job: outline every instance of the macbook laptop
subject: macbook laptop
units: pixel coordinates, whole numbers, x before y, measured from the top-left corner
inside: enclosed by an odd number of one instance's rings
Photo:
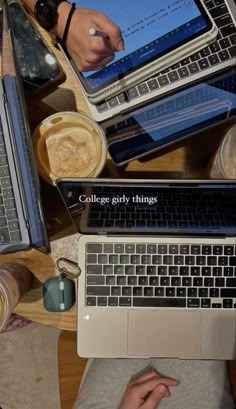
[[[235,49],[236,41],[236,27],[235,23],[236,9],[236,5],[234,0],[202,0],[214,20],[219,31],[217,41],[188,58],[184,59],[145,81],[110,99],[104,97],[104,101],[95,105],[90,103],[88,98],[85,96],[91,115],[96,121],[101,122],[112,117],[119,116],[128,109],[130,110],[145,102],[167,94],[178,89],[178,88],[202,79],[208,76],[221,71],[228,67],[235,65],[236,53]],[[67,56],[76,76],[78,76],[78,72],[69,56]]]
[[[45,249],[48,247],[48,243],[40,199],[39,182],[32,149],[23,96],[23,90],[22,90],[15,59],[15,54],[12,48],[11,33],[11,25],[8,10],[7,2],[2,2],[3,14],[1,32],[1,56],[2,74],[0,84],[0,254],[25,249],[29,247],[35,247]]]
[[[180,90],[167,96],[148,103],[141,107],[135,109],[130,112],[128,111],[118,118],[107,120],[102,126],[106,134],[109,152],[113,162],[117,165],[122,165],[133,159],[139,158],[147,154],[158,150],[197,133],[204,130],[208,129],[209,136],[214,135],[214,131],[213,127],[233,118],[236,114],[236,65],[234,69],[226,70],[222,73]]]
[[[236,184],[234,180],[155,180],[59,179],[56,184],[71,216],[80,234],[78,245],[78,263],[81,271],[78,281],[78,354],[87,357],[168,357],[214,359],[236,359]]]
[[[104,0],[100,0],[98,4],[96,0],[81,0],[75,3],[79,7],[85,7],[104,14],[120,28],[124,43],[124,50],[115,53],[113,60],[97,70],[78,72],[78,77],[86,95],[93,104],[110,98],[150,77],[174,64],[209,45],[217,38],[218,29],[212,17],[201,0],[179,0],[175,3],[171,0],[148,1],[142,0],[134,1],[119,0],[119,4],[113,0],[108,3]],[[92,50],[107,45],[106,33],[102,32],[104,39],[94,38],[87,39]],[[103,22],[91,20],[92,23],[96,24],[95,28],[101,28],[105,26],[108,31],[110,26]],[[98,36],[101,35],[101,31],[97,30],[92,26],[89,31]],[[88,54],[87,59],[92,59],[92,55]]]

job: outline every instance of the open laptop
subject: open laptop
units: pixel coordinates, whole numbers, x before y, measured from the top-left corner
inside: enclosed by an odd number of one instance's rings
[[[1,40],[1,56],[2,74],[0,82],[0,254],[25,249],[29,247],[35,247],[45,249],[48,247],[48,243],[40,199],[39,182],[32,149],[23,95],[15,58],[15,54],[11,37],[11,25],[7,2],[3,1],[1,5],[2,15]]]
[[[107,120],[102,126],[106,134],[109,154],[116,165],[123,165],[131,160],[139,158],[147,154],[158,150],[207,129],[209,135],[214,134],[214,127],[233,118],[236,114],[236,66],[217,75],[212,78],[206,79],[193,85],[180,90],[167,96],[148,103],[143,106],[127,112],[118,118]]]
[[[236,353],[236,180],[161,180],[59,179],[56,184],[70,214],[81,235],[78,244],[78,262],[81,272],[78,282],[78,354],[87,357],[169,357],[215,359],[235,359]]]
[[[119,116],[128,110],[133,109],[143,103],[162,96],[174,91],[174,92],[179,88],[203,79],[208,76],[221,71],[236,64],[236,24],[235,20],[236,12],[236,5],[234,0],[202,0],[215,22],[219,30],[219,34],[216,42],[206,47],[199,52],[183,60],[158,74],[118,95],[109,99],[104,96],[104,101],[96,105],[92,104],[85,96],[91,115],[97,122],[102,122],[113,117]],[[77,70],[69,56],[68,57],[69,61],[73,69],[76,76],[78,76]]]

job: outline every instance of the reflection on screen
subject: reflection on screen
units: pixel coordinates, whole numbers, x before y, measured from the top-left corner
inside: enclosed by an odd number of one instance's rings
[[[78,7],[84,7],[93,9],[102,12],[110,18],[114,23],[120,27],[125,44],[125,51],[116,53],[115,59],[104,68],[96,72],[92,71],[82,73],[91,87],[95,87],[131,68],[140,64],[161,53],[191,36],[207,26],[206,22],[194,0],[160,0],[156,1],[152,0],[147,1],[141,0],[137,2],[122,0],[118,2],[102,0],[98,1],[92,0],[78,0]]]
[[[123,184],[108,181],[107,183],[85,182],[59,182],[59,188],[69,211],[79,231],[83,233],[90,232],[112,232],[116,231],[134,233],[136,231],[156,233],[177,233],[181,232],[189,234],[194,233],[236,232],[236,184],[225,185],[221,184],[194,185],[176,186],[143,184],[139,183],[133,184],[129,183]]]
[[[116,163],[121,163],[128,159],[136,156],[146,150],[149,151],[179,139],[184,136],[227,118],[231,115],[236,112],[236,74],[232,72],[230,74],[226,74],[217,80],[199,84],[157,102],[151,104],[128,115],[114,126],[106,127],[106,133],[109,145],[109,149],[112,156]]]

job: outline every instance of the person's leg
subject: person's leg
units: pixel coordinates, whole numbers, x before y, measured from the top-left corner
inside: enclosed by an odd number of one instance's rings
[[[161,376],[165,375],[180,380],[180,386],[171,389],[171,397],[167,399],[163,399],[157,409],[233,409],[234,405],[229,386],[228,375],[225,361],[205,360],[190,360],[168,359],[152,359],[151,363],[153,368],[155,368]]]
[[[127,385],[131,378],[142,372],[146,372],[151,368],[149,359],[94,359],[88,361],[77,398],[73,408],[76,409],[117,409]]]
[[[171,389],[172,395],[170,398],[164,398],[158,407],[161,409],[234,409],[232,398],[229,391],[229,385],[227,377],[226,365],[224,361],[210,361],[167,359],[154,359],[150,360],[140,359],[94,359],[89,367],[85,376],[76,401],[74,405],[74,409],[117,409],[130,378],[153,367],[162,375],[175,378],[181,381],[180,386]]]

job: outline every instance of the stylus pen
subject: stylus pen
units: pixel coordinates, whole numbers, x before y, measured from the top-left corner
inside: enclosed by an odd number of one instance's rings
[[[103,38],[108,37],[107,33],[103,31],[93,28],[90,28],[88,32],[89,32],[89,35],[94,36],[101,37]]]

